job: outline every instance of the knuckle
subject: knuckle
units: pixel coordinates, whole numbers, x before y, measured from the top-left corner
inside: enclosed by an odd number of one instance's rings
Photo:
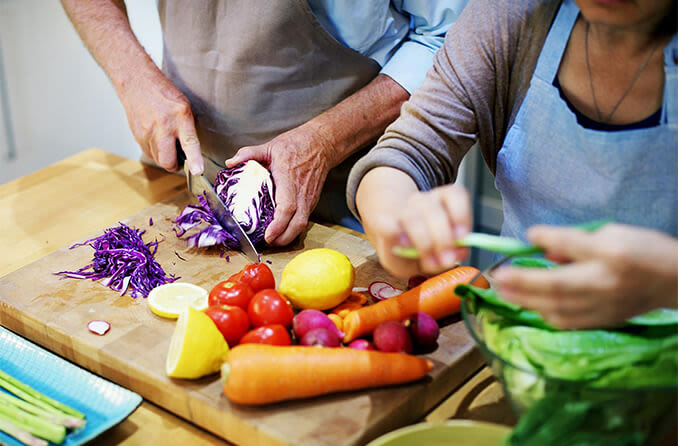
[[[198,135],[192,134],[185,136],[182,139],[182,145],[187,147],[190,146],[194,146],[199,144],[199,140],[197,136]]]
[[[304,231],[307,225],[306,221],[302,221],[300,220],[295,222],[291,225],[291,229],[294,234],[295,235],[296,235]]]
[[[173,110],[175,114],[180,116],[183,117],[192,117],[192,113],[190,105],[187,100],[181,100],[176,103]]]
[[[564,279],[560,277],[555,277],[546,284],[546,292],[551,295],[559,295],[565,292],[567,288],[568,282]],[[553,299],[554,301],[559,302],[562,300],[560,299]]]
[[[282,215],[293,215],[296,210],[296,205],[292,203],[282,203],[277,206],[276,209],[279,210]]]

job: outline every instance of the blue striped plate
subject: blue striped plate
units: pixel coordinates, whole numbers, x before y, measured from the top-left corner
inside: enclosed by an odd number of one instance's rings
[[[142,400],[141,396],[89,372],[55,355],[0,326],[0,368],[17,379],[52,398],[70,406],[85,414],[87,423],[83,429],[68,434],[63,445],[71,446],[79,445],[91,440],[123,420],[138,407]],[[23,444],[0,431],[0,444],[15,445],[19,446]]]

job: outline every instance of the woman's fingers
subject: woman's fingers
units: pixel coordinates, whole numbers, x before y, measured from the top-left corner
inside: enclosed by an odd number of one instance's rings
[[[397,212],[397,219],[404,235],[408,241],[408,245],[416,249],[419,255],[419,272],[434,274],[452,267],[467,256],[468,250],[464,248],[458,248],[455,243],[460,234],[464,236],[471,224],[469,197],[465,190],[461,186],[452,185],[439,188],[426,192],[418,192],[409,197],[403,208]],[[398,245],[403,245],[401,240]]]
[[[610,298],[614,293],[616,282],[615,278],[605,266],[598,262],[581,262],[550,269],[503,267],[492,274],[501,297],[524,308],[536,311],[547,321],[561,328],[573,328],[590,327],[595,321],[612,321],[616,319],[620,310],[613,305]]]
[[[366,227],[367,235],[372,234],[376,235],[375,239],[370,239],[370,241],[377,251],[380,263],[389,273],[396,277],[406,279],[421,272],[419,264],[417,260],[406,259],[393,254],[393,248],[396,246],[410,246],[411,242],[404,232],[398,221],[398,219],[391,215],[377,215],[372,218],[370,228]]]

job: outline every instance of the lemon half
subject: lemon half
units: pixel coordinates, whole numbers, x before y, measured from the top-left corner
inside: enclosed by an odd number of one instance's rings
[[[343,254],[335,250],[327,248],[318,248],[303,252],[292,259],[285,267],[282,273],[279,290],[284,295],[298,308],[323,310],[335,307],[348,297],[353,287],[354,279],[354,269],[348,258]]]
[[[199,311],[204,311],[208,305],[208,292],[204,288],[190,283],[175,282],[161,285],[151,290],[147,298],[148,304],[151,311],[159,316],[167,318],[175,319],[189,306],[194,308]]]
[[[228,345],[223,336],[208,315],[189,306],[186,310],[179,315],[175,329],[171,338],[166,363],[166,373],[169,377],[178,378],[194,379],[218,372],[228,353]]]

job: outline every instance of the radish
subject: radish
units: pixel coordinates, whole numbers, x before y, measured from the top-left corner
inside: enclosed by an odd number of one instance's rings
[[[111,327],[110,323],[102,320],[92,320],[87,325],[88,330],[97,335],[102,336],[108,332]]]
[[[325,328],[314,328],[303,335],[300,341],[300,345],[309,346],[332,347],[340,347],[340,340],[337,334],[332,330]]]
[[[428,277],[421,275],[416,275],[409,278],[408,281],[407,289],[411,289],[414,288],[422,283],[428,279]]]
[[[413,345],[411,336],[406,327],[398,321],[388,321],[387,322],[383,322],[376,327],[373,334],[373,340],[375,345],[378,350],[386,352],[400,352],[411,353]]]
[[[299,339],[303,338],[305,334],[311,330],[318,328],[323,328],[332,331],[339,338],[343,338],[344,333],[340,331],[332,320],[326,314],[321,311],[313,309],[305,309],[293,317],[293,330],[297,338]]]
[[[424,350],[428,350],[433,349],[436,345],[437,339],[439,335],[439,327],[435,319],[426,313],[422,312],[417,312],[406,318],[403,324],[408,330],[416,346]]]
[[[368,288],[368,292],[374,299],[378,300],[382,300],[387,299],[393,297],[402,293],[402,291],[394,287],[386,282],[380,281],[372,282]]]
[[[373,344],[369,341],[365,339],[355,339],[348,344],[347,347],[356,349],[361,350],[375,350]]]

